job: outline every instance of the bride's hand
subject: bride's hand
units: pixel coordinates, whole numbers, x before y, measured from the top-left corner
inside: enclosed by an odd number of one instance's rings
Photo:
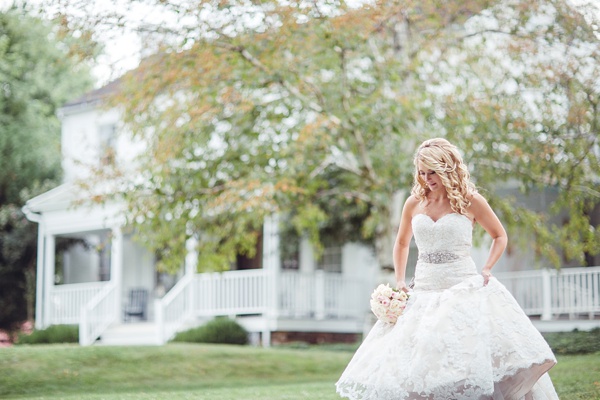
[[[482,275],[484,279],[484,286],[486,286],[489,282],[489,281],[492,276],[491,271],[490,269],[485,269],[485,267],[482,271]]]
[[[401,290],[405,292],[408,292],[409,290],[404,280],[400,280],[396,282],[396,289]]]

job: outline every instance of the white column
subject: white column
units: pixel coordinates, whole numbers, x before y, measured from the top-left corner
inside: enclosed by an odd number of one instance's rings
[[[317,320],[321,320],[325,319],[325,272],[322,270],[317,270],[315,273],[315,317]]]
[[[114,312],[117,317],[117,321],[121,321],[122,299],[122,289],[123,263],[124,252],[123,251],[123,240],[124,242],[122,231],[120,226],[112,228],[111,252],[110,279],[116,287],[116,299]]]
[[[44,284],[43,305],[42,327],[44,328],[48,326],[52,323],[51,319],[52,313],[51,315],[52,307],[51,296],[54,288],[55,270],[55,237],[52,235],[46,235],[45,238],[44,254],[45,252],[44,273]]]
[[[197,238],[191,237],[186,241],[186,245],[185,274],[189,278],[191,282],[187,291],[187,301],[188,307],[187,312],[189,313],[188,317],[192,317],[194,315],[194,311],[196,304],[196,291],[197,286],[194,282],[194,277],[196,274],[198,266],[198,261]],[[159,329],[163,328],[159,325]]]
[[[166,342],[164,312],[161,299],[156,299],[154,303],[155,313],[155,318],[157,337],[157,342],[162,345]]]
[[[197,239],[191,236],[186,242],[185,272],[187,274],[194,274],[197,270],[198,258],[198,254],[196,246],[197,246]]]
[[[43,329],[44,314],[45,272],[45,256],[46,252],[45,241],[45,225],[41,220],[38,224],[37,260],[36,271],[36,287],[35,310],[35,329]]]
[[[292,310],[294,315],[301,316],[305,316],[306,314],[315,312],[315,307],[313,301],[313,295],[311,291],[300,286],[309,283],[314,286],[315,284],[317,264],[314,252],[314,248],[308,237],[305,236],[300,239],[299,252],[299,267],[297,279],[293,281],[297,284],[292,288],[287,288],[294,293],[288,294],[295,298],[294,304],[297,310]],[[319,289],[315,285],[315,290]]]
[[[543,309],[541,319],[545,321],[552,319],[552,313],[551,290],[551,286],[550,273],[546,267],[542,271],[542,285],[543,305]]]
[[[315,273],[316,265],[313,246],[312,245],[307,237],[303,237],[300,239],[299,258],[299,272],[309,274]]]
[[[263,346],[269,347],[271,339],[271,331],[275,329],[278,315],[279,315],[279,292],[281,265],[281,261],[279,243],[279,218],[276,214],[269,217],[265,218],[263,229],[263,268],[265,271],[267,285],[267,311],[265,317],[265,323],[262,335]]]
[[[262,333],[262,337],[261,339],[263,347],[270,347],[271,341],[271,332],[267,327]]]
[[[281,270],[281,261],[279,243],[279,216],[275,214],[269,217],[265,218],[263,230],[263,268],[271,270]]]

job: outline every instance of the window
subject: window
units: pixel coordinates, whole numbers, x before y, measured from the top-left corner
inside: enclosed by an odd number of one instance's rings
[[[115,161],[116,151],[116,124],[106,124],[99,127],[99,147],[100,163],[102,166],[113,165]]]
[[[254,256],[250,257],[248,255],[237,253],[236,260],[231,269],[238,270],[258,269],[262,268],[263,252],[262,250],[263,246],[263,240],[262,231],[259,230],[257,240],[255,246],[255,252]]]
[[[318,263],[318,269],[327,272],[331,272],[342,273],[342,246],[326,247]]]

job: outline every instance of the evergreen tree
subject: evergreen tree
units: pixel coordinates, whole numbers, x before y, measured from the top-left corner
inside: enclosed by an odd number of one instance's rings
[[[65,35],[58,25],[32,16],[22,7],[14,6],[0,14],[0,172],[0,261],[0,329],[14,330],[19,323],[33,318],[37,237],[37,225],[26,220],[20,209],[26,200],[60,183],[61,173],[60,124],[56,110],[68,100],[90,88],[91,78],[87,64],[91,56],[89,44]]]

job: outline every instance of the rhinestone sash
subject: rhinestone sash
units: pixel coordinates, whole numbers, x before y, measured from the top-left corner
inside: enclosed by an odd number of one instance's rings
[[[427,263],[436,264],[442,264],[452,262],[463,258],[458,254],[446,251],[436,251],[434,252],[423,252],[419,253],[418,259],[423,262]]]

